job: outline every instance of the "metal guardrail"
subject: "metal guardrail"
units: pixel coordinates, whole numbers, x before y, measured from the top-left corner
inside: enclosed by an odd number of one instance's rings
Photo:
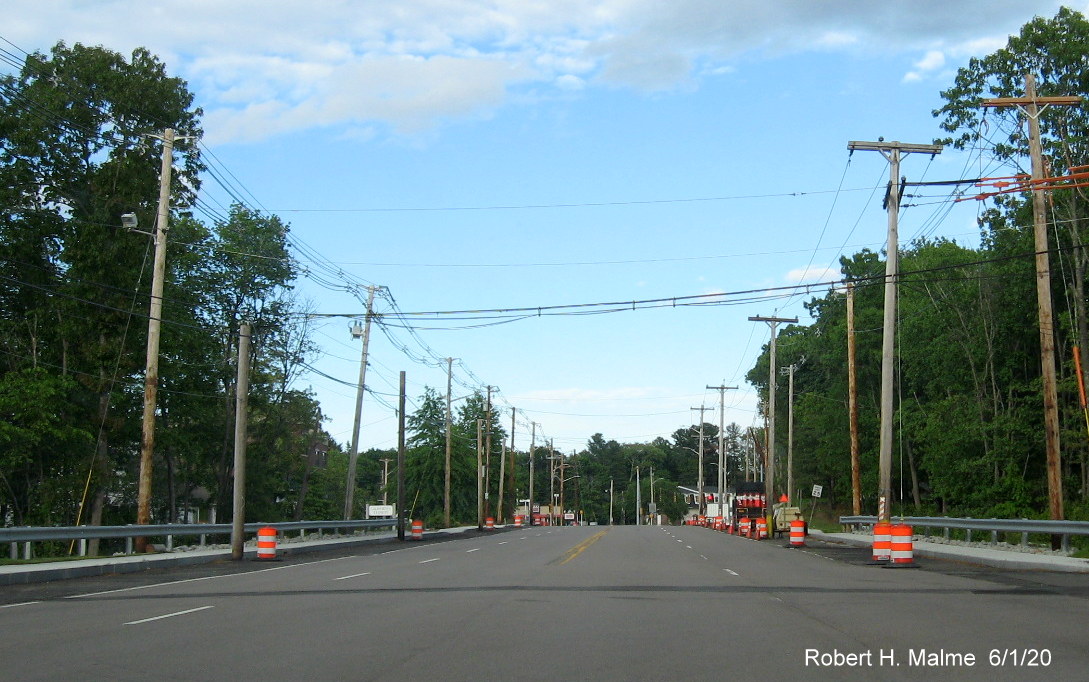
[[[24,559],[32,558],[31,543],[47,541],[79,541],[80,556],[86,555],[86,539],[126,539],[126,554],[132,554],[132,542],[135,537],[164,538],[168,550],[173,548],[173,537],[198,537],[200,546],[204,546],[208,535],[230,535],[234,529],[231,523],[225,524],[158,524],[115,526],[18,527],[0,527],[0,542],[10,542],[10,559],[18,559],[18,543],[24,544]],[[249,523],[244,525],[245,533],[255,533],[262,527],[275,527],[279,532],[298,531],[304,537],[307,530],[318,531],[319,538],[325,530],[353,530],[396,527],[397,519],[368,519],[370,520],[309,521],[262,523]]]
[[[988,519],[933,517],[896,517],[896,520],[914,527],[924,529],[924,536],[928,535],[931,528],[943,529],[944,539],[949,539],[951,529],[966,530],[966,540],[970,542],[973,531],[991,532],[991,544],[997,544],[999,533],[1021,533],[1021,544],[1027,545],[1029,534],[1061,535],[1062,549],[1069,550],[1069,536],[1089,536],[1089,522],[1083,521],[1016,519]],[[845,526],[871,526],[877,522],[877,516],[840,516],[840,523]]]

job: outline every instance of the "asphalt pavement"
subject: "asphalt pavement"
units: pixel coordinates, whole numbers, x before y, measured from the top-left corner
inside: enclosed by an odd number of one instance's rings
[[[230,561],[227,548],[205,548],[206,564],[171,569],[170,554],[90,560],[101,570],[144,571],[0,587],[0,655],[14,679],[49,680],[85,677],[125,680],[161,679],[544,680],[808,679],[973,680],[1084,679],[1089,662],[1083,634],[1089,626],[1089,583],[1083,573],[1062,572],[1089,562],[1047,554],[1036,567],[1003,569],[970,564],[999,549],[960,547],[953,558],[930,557],[928,543],[920,541],[917,570],[894,570],[868,565],[871,553],[866,536],[813,533],[802,548],[790,548],[784,537],[758,542],[704,528],[625,526],[436,531],[415,542],[392,537],[297,539],[278,548],[278,561]]]
[[[187,548],[166,552],[80,559],[57,562],[0,565],[0,586],[51,581],[93,576],[136,572],[200,564],[226,560],[232,555],[230,549],[223,546],[199,548]],[[984,542],[970,545],[944,543],[939,540],[916,537],[913,544],[913,556],[920,559],[934,559],[1006,570],[1072,573],[1089,573],[1089,560],[1064,556],[1045,551],[1027,552],[1008,546],[987,546]],[[388,531],[360,536],[338,537],[281,538],[277,548],[277,558],[316,552],[350,548],[366,544],[396,541],[396,532]],[[809,537],[812,542],[866,549],[872,545],[872,537],[862,533],[829,533],[813,530]],[[432,541],[479,531],[475,526],[425,531],[424,537]],[[255,540],[246,544],[244,559],[257,561]],[[499,525],[494,532],[511,530],[515,527]],[[766,542],[783,544],[785,540],[773,539]]]

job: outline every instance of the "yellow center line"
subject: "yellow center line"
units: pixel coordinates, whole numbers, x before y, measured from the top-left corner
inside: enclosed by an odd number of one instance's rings
[[[586,549],[602,537],[608,532],[608,528],[599,532],[580,543],[568,551],[566,557],[561,561],[559,565],[563,565],[574,559]]]

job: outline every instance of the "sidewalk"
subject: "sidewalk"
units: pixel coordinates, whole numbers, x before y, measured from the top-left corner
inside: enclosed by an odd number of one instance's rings
[[[1081,559],[1044,553],[1035,553],[987,547],[981,544],[977,546],[956,545],[930,541],[924,538],[916,537],[913,542],[913,556],[918,557],[926,557],[1012,570],[1029,570],[1082,573],[1089,573],[1089,559]],[[826,533],[816,530],[810,530],[812,538],[832,543],[843,544],[859,547],[872,547],[872,536],[859,533]]]
[[[51,581],[110,574],[138,572],[147,570],[199,564],[228,559],[232,556],[229,546],[217,546],[208,548],[180,549],[166,552],[27,564],[0,565],[0,586]],[[391,540],[397,537],[396,531],[384,531],[357,536],[330,537],[300,540],[281,537],[277,547],[277,557]],[[425,533],[425,537],[447,534],[453,534],[477,529],[473,526],[429,531]],[[245,543],[243,556],[245,560],[256,560],[256,539],[251,539]]]

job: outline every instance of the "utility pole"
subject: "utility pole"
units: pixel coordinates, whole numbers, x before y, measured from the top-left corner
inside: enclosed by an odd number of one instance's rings
[[[649,525],[657,525],[657,516],[654,495],[654,470],[652,465],[650,468],[650,503],[648,508],[649,518]]]
[[[614,505],[614,480],[610,477],[610,487],[609,492],[610,496],[609,517],[609,525],[614,526],[613,503]]]
[[[933,157],[942,152],[942,145],[907,144],[880,140],[877,142],[848,142],[851,152],[858,150],[879,151],[890,163],[890,176],[886,204],[888,219],[887,251],[884,296],[881,378],[878,521],[885,524],[890,520],[891,478],[893,437],[895,347],[898,285],[898,217],[900,202],[900,183],[907,180],[900,177],[900,157],[913,153],[927,153]]]
[[[506,472],[507,488],[508,493],[512,498],[513,503],[511,508],[512,518],[514,514],[514,510],[517,506],[517,501],[515,493],[514,461],[515,443],[516,415],[516,410],[512,405],[511,426],[511,438],[508,456],[509,460],[509,465]],[[500,500],[501,506],[503,497],[501,493]]]
[[[553,443],[551,438],[549,441],[549,486],[549,512],[550,526],[555,525],[555,493],[554,489],[555,475],[555,457]]]
[[[384,505],[388,504],[388,466],[392,459],[388,458],[381,458],[380,460],[383,464],[383,475],[382,484],[383,488],[382,499],[382,504]]]
[[[572,465],[567,464],[563,459],[563,455],[561,453],[561,463],[558,465],[560,486],[559,499],[560,512],[561,516],[560,523],[561,526],[565,525],[566,518],[565,495],[565,484],[564,469]]]
[[[232,559],[239,560],[243,559],[245,508],[245,492],[248,398],[248,387],[249,379],[251,327],[247,321],[240,324],[239,337],[239,345],[237,366],[235,432],[234,437],[234,465],[232,535],[231,541],[232,551]]]
[[[718,390],[720,393],[720,425],[718,437],[719,463],[718,489],[719,493],[719,515],[725,517],[723,510],[727,480],[726,470],[727,462],[724,445],[724,401],[725,391],[730,390],[735,390],[739,387],[730,387],[723,385],[718,386],[705,386],[709,390]]]
[[[165,269],[166,243],[170,202],[170,191],[174,135],[174,129],[166,128],[162,136],[163,146],[161,165],[159,198],[154,239],[154,262],[148,326],[145,381],[143,407],[141,453],[139,470],[137,524],[146,525],[150,523],[150,509],[155,431],[155,412],[156,408],[159,366],[159,351]],[[139,554],[147,550],[147,537],[136,537],[135,549]]]
[[[405,427],[406,417],[405,413],[406,401],[406,372],[401,370],[399,377],[398,439],[397,470],[397,536],[400,541],[405,541],[405,520],[404,516],[405,506],[405,457],[406,453],[405,438]]]
[[[997,107],[1016,106],[1025,114],[1029,125],[1029,148],[1031,160],[1032,197],[1038,313],[1042,371],[1047,472],[1050,514],[1053,520],[1064,519],[1064,510],[1061,475],[1061,464],[1053,310],[1050,280],[1049,250],[1044,189],[1041,183],[1045,176],[1043,165],[1039,116],[1049,105],[1077,106],[1083,98],[1077,96],[1055,97],[1037,97],[1034,74],[1025,73],[1025,96],[1020,98],[998,98],[982,100],[983,107]],[[1053,545],[1058,543],[1058,536],[1053,536]]]
[[[352,440],[349,455],[349,463],[346,484],[344,515],[345,520],[350,520],[353,514],[354,496],[356,485],[356,472],[359,448],[359,437],[362,403],[365,390],[365,382],[371,321],[373,316],[373,304],[375,293],[379,287],[369,286],[365,323],[361,330],[357,322],[351,330],[352,336],[356,338],[362,337],[362,351],[356,400]]]
[[[485,423],[484,470],[484,486],[485,516],[490,515],[490,461],[492,430],[492,393],[493,387],[489,385],[487,387],[487,397]]]
[[[529,525],[533,525],[533,514],[532,510],[534,497],[534,460],[536,423],[531,421],[531,445],[529,453],[529,457],[528,468],[529,472],[528,493],[528,503],[527,514],[529,518]]]
[[[505,442],[501,443],[500,464],[497,501],[496,519],[498,523],[505,523],[504,506],[506,490],[505,485],[507,450]]]
[[[788,502],[793,501],[794,484],[793,477],[793,408],[794,386],[794,374],[800,363],[796,363],[783,368],[783,373],[789,374],[788,387],[788,446],[787,469],[787,493]]]
[[[637,487],[636,496],[637,508],[636,519],[636,525],[638,526],[642,525],[641,487],[640,467],[637,465],[636,470]]]
[[[484,505],[482,455],[482,420],[476,419],[477,431],[477,461],[476,465],[477,475],[477,511],[478,531],[483,531]]]
[[[775,498],[775,415],[776,375],[776,355],[777,327],[779,323],[798,323],[798,318],[787,318],[754,316],[748,317],[749,321],[766,322],[770,328],[770,334],[769,353],[770,357],[767,440],[767,461],[765,475],[765,494],[767,502],[768,526],[774,528],[771,515]]]
[[[451,470],[452,448],[452,366],[453,358],[447,358],[448,372],[448,380],[446,400],[445,429],[445,456],[444,479],[444,526],[448,528],[451,526]]]
[[[858,428],[858,401],[854,312],[854,304],[855,288],[853,282],[849,282],[847,286],[847,332],[848,354],[848,394],[852,483],[852,507],[854,516],[861,515],[861,491],[859,454],[860,450]]]
[[[706,509],[706,503],[704,489],[704,468],[703,464],[704,442],[704,413],[708,408],[702,406],[698,408],[689,408],[692,410],[698,410],[700,413],[699,434],[698,455],[698,481],[697,486],[699,490],[699,515],[704,517]]]

